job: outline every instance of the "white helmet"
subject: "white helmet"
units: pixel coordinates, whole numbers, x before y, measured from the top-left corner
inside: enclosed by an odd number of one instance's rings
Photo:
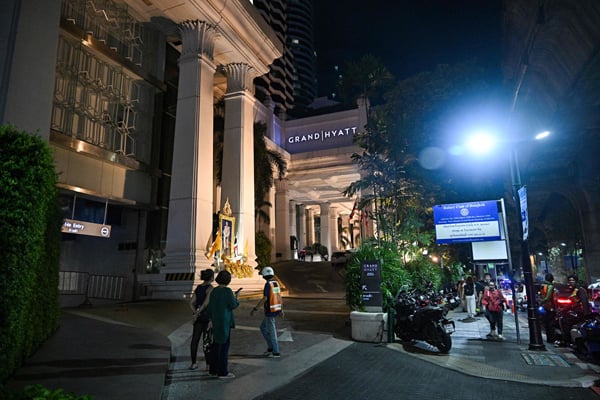
[[[274,276],[274,272],[272,268],[273,267],[268,266],[266,267],[264,267],[261,272],[261,275],[266,276]]]

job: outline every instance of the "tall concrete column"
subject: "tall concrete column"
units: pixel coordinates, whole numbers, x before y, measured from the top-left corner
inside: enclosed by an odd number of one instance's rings
[[[276,255],[279,254],[279,258],[276,257],[277,260],[282,260],[293,259],[290,246],[290,206],[288,184],[288,178],[274,180],[276,189],[274,206],[275,212],[275,224],[276,228],[275,237],[275,245]]]
[[[165,264],[164,272],[192,272],[196,270],[210,267],[211,261],[206,258],[205,252],[211,241],[213,206],[213,100],[215,66],[213,62],[214,43],[217,35],[213,26],[201,21],[189,21],[180,24],[182,40],[182,52],[179,62],[180,70],[171,185]]]
[[[270,188],[268,195],[268,202],[273,206],[268,207],[269,217],[269,222],[266,226],[267,231],[266,232],[270,241],[272,245],[271,260],[276,260],[276,235],[275,230],[276,212],[275,208],[276,202],[276,190],[275,186]]]
[[[290,236],[296,237],[296,246],[299,252],[299,234],[297,228],[297,209],[296,202],[290,199],[289,204],[289,216],[288,214]],[[297,253],[291,250],[291,259],[297,258]]]
[[[233,214],[236,219],[236,232],[239,246],[248,247],[248,265],[256,266],[255,241],[254,192],[254,156],[253,131],[255,99],[253,95],[253,80],[255,76],[254,69],[249,65],[242,63],[235,63],[223,66],[223,71],[227,77],[227,92],[225,96],[225,118],[223,151],[222,192],[221,197],[223,201],[229,200]]]
[[[310,245],[314,244],[315,240],[315,232],[314,215],[314,211],[311,207],[307,207],[306,210],[306,224],[307,240],[307,244]]]
[[[9,0],[2,2],[2,10],[0,14],[0,75],[0,124],[12,124],[20,131],[31,132],[45,141],[49,140],[56,70],[57,50],[60,34],[61,2],[57,0],[37,1],[23,1]]]
[[[308,245],[307,229],[306,228],[306,205],[300,204],[297,208],[298,213],[297,220],[299,225],[298,228],[298,233],[299,249],[301,250]]]
[[[333,251],[330,233],[330,220],[329,216],[330,210],[330,203],[321,203],[320,206],[320,222],[321,220],[320,227],[321,231],[320,238],[320,243],[328,249],[328,253],[331,254]]]
[[[337,207],[330,207],[329,214],[329,230],[330,246],[331,246],[330,250],[330,254],[335,251],[338,251],[340,247],[339,242],[337,218],[338,220]]]

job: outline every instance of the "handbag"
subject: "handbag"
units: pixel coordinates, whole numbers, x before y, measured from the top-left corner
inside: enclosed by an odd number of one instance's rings
[[[212,328],[208,328],[206,332],[203,336],[203,350],[205,354],[211,353],[210,352],[213,346],[214,341],[213,330]]]

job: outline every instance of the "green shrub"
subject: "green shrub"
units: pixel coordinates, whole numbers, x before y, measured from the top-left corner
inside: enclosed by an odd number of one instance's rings
[[[426,257],[419,257],[406,263],[405,267],[409,274],[412,285],[412,287],[421,290],[426,290],[431,286],[436,290],[440,288],[443,276],[443,272],[439,265],[433,263]]]
[[[390,304],[389,299],[394,297],[401,287],[411,283],[410,276],[403,266],[399,253],[395,245],[390,243],[384,242],[378,244],[376,240],[372,238],[363,243],[354,254],[347,267],[346,276],[346,299],[349,306],[355,310],[360,310],[363,308],[362,303],[362,290],[360,284],[361,272],[360,270],[361,262],[366,261],[379,260],[381,263],[381,270],[382,280],[381,289],[384,302],[383,306],[386,310]]]
[[[0,126],[0,246],[3,258],[0,268],[0,382],[4,382],[22,363],[24,359],[32,354],[56,329],[59,321],[58,282],[61,213],[57,201],[56,176],[49,146],[42,140],[25,132],[20,132],[11,126]]]
[[[268,237],[263,231],[258,231],[255,236],[255,247],[257,267],[256,268],[260,270],[265,266],[271,265],[271,259],[272,245]]]
[[[22,392],[18,392],[8,393],[5,395],[8,400],[92,400],[93,396],[86,395],[80,396],[70,392],[66,392],[62,389],[51,390],[41,385],[27,385]]]

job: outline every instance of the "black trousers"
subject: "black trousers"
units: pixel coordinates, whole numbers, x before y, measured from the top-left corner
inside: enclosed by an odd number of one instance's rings
[[[202,322],[197,319],[194,323],[190,349],[191,353],[191,363],[195,365],[197,358],[197,354],[199,343],[201,338],[207,334],[209,322]],[[205,355],[205,361],[207,361],[206,352]]]
[[[543,318],[544,328],[546,333],[547,343],[553,343],[559,339],[556,333],[556,312],[553,310],[546,310],[546,313]]]

